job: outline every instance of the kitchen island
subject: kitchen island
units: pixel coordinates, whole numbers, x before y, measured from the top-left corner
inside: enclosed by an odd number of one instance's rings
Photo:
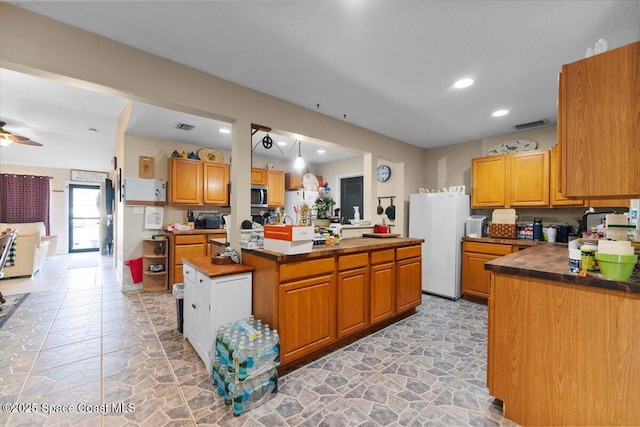
[[[489,323],[487,381],[490,394],[503,401],[504,416],[522,425],[640,425],[640,411],[637,401],[640,391],[640,279],[635,275],[628,281],[606,280],[598,273],[590,273],[585,278],[569,272],[567,244],[541,243],[530,248],[488,262],[485,267],[490,273]]]
[[[421,302],[421,267],[421,249],[422,239],[396,237],[392,238],[359,238],[343,239],[339,245],[317,246],[308,254],[288,255],[273,251],[242,249],[242,263],[253,267],[253,315],[278,330],[281,340],[281,369],[311,358],[322,352],[410,315]]]

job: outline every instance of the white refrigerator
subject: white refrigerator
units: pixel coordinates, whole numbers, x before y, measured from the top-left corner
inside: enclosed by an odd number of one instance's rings
[[[294,208],[295,207],[299,209],[301,202],[305,201],[308,205],[310,209],[312,205],[314,205],[319,193],[316,191],[294,190],[296,191],[285,191],[285,214],[291,217],[293,222],[297,223],[298,219],[298,215],[295,213]]]
[[[468,195],[457,193],[421,193],[409,195],[409,237],[426,239],[422,245],[422,288],[424,292],[449,298],[455,300],[461,297],[461,271],[462,245],[461,240],[464,235],[465,221],[470,214],[470,199]]]

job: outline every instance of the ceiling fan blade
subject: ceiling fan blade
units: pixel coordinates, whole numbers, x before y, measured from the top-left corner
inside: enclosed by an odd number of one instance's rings
[[[14,141],[14,143],[26,145],[35,146],[42,146],[44,145],[38,142],[27,139],[25,140],[22,140]]]
[[[26,137],[11,133],[3,128],[7,123],[3,121],[0,121],[0,139],[11,141],[11,142],[25,145],[38,146],[43,146],[43,144],[33,141]]]
[[[14,141],[15,142],[20,142],[27,141],[31,140],[29,138],[14,134],[9,133],[5,133],[6,137],[7,135],[9,140],[10,139]]]

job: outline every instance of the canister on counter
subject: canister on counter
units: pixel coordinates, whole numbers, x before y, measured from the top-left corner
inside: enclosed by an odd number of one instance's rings
[[[595,256],[596,250],[590,245],[585,244],[580,248],[581,254],[581,268],[585,270],[591,271],[596,269]]]
[[[570,272],[575,273],[579,273],[581,268],[581,251],[578,249],[569,249],[569,268]]]

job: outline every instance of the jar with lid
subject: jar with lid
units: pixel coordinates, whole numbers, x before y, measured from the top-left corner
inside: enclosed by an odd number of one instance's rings
[[[587,242],[580,247],[581,253],[581,269],[586,270],[592,271],[596,269],[596,264],[595,255],[597,251],[597,243]]]

